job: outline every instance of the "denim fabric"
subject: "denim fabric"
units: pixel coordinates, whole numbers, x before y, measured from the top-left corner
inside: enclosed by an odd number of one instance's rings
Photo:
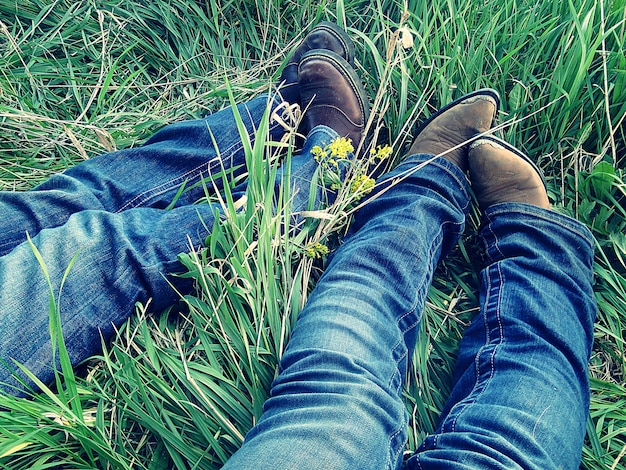
[[[487,211],[481,234],[484,244],[487,263],[481,273],[480,312],[466,331],[460,348],[454,387],[436,434],[427,438],[407,467],[411,469],[431,468],[576,469],[580,462],[589,404],[587,365],[593,340],[593,325],[596,309],[592,285],[593,246],[590,231],[576,221],[554,212],[523,204],[498,204]]]
[[[118,326],[132,314],[135,302],[145,302],[152,297],[151,310],[157,311],[175,303],[179,297],[170,284],[185,293],[191,289],[190,281],[175,277],[166,277],[167,273],[183,271],[176,256],[202,244],[213,221],[213,207],[208,204],[184,206],[168,211],[151,208],[136,208],[118,213],[90,210],[72,214],[64,224],[58,227],[42,230],[31,240],[42,256],[54,294],[59,302],[63,333],[72,363],[75,364],[100,350],[100,332],[105,340],[114,333],[114,327]],[[0,258],[0,329],[3,338],[0,344],[0,357],[7,367],[0,366],[0,389],[19,396],[19,389],[11,389],[18,384],[10,374],[16,360],[46,384],[53,378],[49,324],[49,289],[44,273],[28,243],[24,242]],[[64,272],[76,257],[60,293]]]
[[[204,178],[214,177],[223,170],[231,170],[233,178],[246,172],[242,140],[231,108],[227,108],[203,119],[182,122],[167,126],[158,132],[143,147],[127,149],[95,157],[51,178],[28,193],[14,192],[0,192],[0,257],[26,240],[26,232],[32,237],[44,229],[57,227],[64,224],[72,214],[82,211],[93,210],[115,213],[139,207],[164,208],[168,207],[183,184],[189,189],[177,200],[176,206],[192,204],[204,194],[204,187],[200,185],[193,186]],[[254,132],[268,106],[275,110],[276,103],[265,96],[261,96],[237,107],[247,131],[250,141],[254,142]],[[278,141],[285,131],[275,122],[270,128],[270,136]],[[209,183],[209,190],[222,190],[222,180],[219,176]]]
[[[429,156],[414,156],[407,159],[384,180],[356,216],[352,228],[353,232],[335,254],[308,301],[297,322],[281,362],[281,371],[273,386],[259,423],[248,433],[244,445],[223,468],[328,469],[374,469],[397,468],[401,461],[406,439],[407,416],[400,395],[427,293],[438,259],[454,245],[463,229],[470,198],[468,184],[460,170],[446,160],[437,159],[415,171]]]
[[[383,179],[356,216],[347,240],[335,253],[297,322],[261,418],[225,468],[400,469],[406,438],[407,414],[400,395],[414,346],[421,314],[436,265],[462,234],[470,201],[468,182],[461,171],[445,159],[414,154]],[[74,364],[96,352],[102,335],[106,338],[131,314],[134,303],[151,301],[155,311],[178,300],[177,290],[189,289],[188,281],[166,275],[181,269],[176,255],[202,244],[219,209],[206,204],[190,205],[204,189],[187,191],[171,210],[165,210],[183,182],[189,186],[226,168],[238,175],[245,173],[243,149],[231,112],[226,110],[203,120],[173,125],[159,132],[145,146],[92,159],[26,193],[0,193],[0,283],[0,332],[0,358],[9,364],[16,358],[45,382],[51,379],[51,347],[48,337],[48,285],[26,238],[26,231],[42,255],[56,295],[66,268],[75,259],[59,299],[65,338]],[[546,210],[522,204],[501,204],[488,209],[482,231],[487,263],[481,274],[481,309],[461,343],[453,391],[436,434],[427,438],[405,468],[576,468],[579,461],[589,398],[586,370],[592,339],[595,304],[591,288],[592,245],[590,232],[574,220]],[[322,145],[337,134],[321,125],[309,134],[302,155],[292,158],[290,175],[295,212],[309,206],[309,189],[316,167],[308,153],[312,145]],[[263,97],[239,108],[251,136],[268,104]],[[1,366],[0,379],[13,394],[16,383]],[[279,138],[283,129],[272,127],[272,137]],[[219,178],[214,189],[221,190]]]
[[[76,364],[99,350],[101,335],[105,340],[132,314],[135,302],[149,302],[155,312],[175,303],[182,293],[191,292],[191,281],[167,274],[184,271],[176,255],[202,246],[220,208],[207,204],[189,204],[205,193],[203,188],[187,192],[172,209],[165,210],[183,182],[193,183],[224,168],[244,173],[245,157],[232,111],[228,108],[202,120],[175,124],[160,131],[143,147],[100,156],[80,164],[31,191],[18,193],[0,193],[1,235],[4,250],[0,260],[0,327],[3,337],[0,343],[0,359],[7,367],[0,365],[0,390],[21,395],[21,388],[9,372],[15,368],[14,360],[23,365],[45,383],[53,378],[49,324],[49,288],[44,274],[26,237],[27,231],[43,259],[54,293],[58,297],[64,337],[72,363]],[[325,145],[335,134],[327,127],[313,129],[307,138],[303,154],[291,158],[289,179],[292,183],[292,210],[297,212],[308,208],[310,185],[317,166],[306,151],[314,145]],[[268,105],[267,97],[261,97],[239,107],[251,140]],[[284,130],[274,125],[270,130],[272,138],[279,139]],[[64,272],[76,257],[74,262],[59,294]],[[235,195],[246,190],[245,183],[236,188]],[[218,178],[213,189],[221,190],[222,181]],[[277,188],[285,176],[285,170],[281,169]]]
[[[454,389],[437,434],[428,438],[413,457],[403,464],[402,457],[406,439],[407,414],[401,399],[401,389],[414,346],[422,309],[435,267],[461,234],[470,200],[468,183],[459,169],[444,159],[418,155],[407,158],[385,181],[356,216],[351,235],[337,251],[298,319],[262,416],[225,468],[290,469],[330,469],[463,468],[576,468],[580,458],[588,405],[587,363],[591,344],[595,307],[591,284],[592,245],[590,232],[574,220],[546,210],[522,204],[503,204],[488,209],[482,233],[488,264],[482,273],[481,297],[482,309],[462,341]],[[398,184],[390,184],[398,176],[405,176]]]

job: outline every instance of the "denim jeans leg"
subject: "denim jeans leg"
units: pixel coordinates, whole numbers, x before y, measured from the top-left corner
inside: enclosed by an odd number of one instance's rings
[[[280,373],[273,385],[259,422],[248,434],[242,447],[223,468],[292,469],[390,469],[399,467],[406,439],[406,410],[400,396],[410,357],[414,348],[422,309],[437,262],[457,240],[463,229],[469,202],[468,183],[461,171],[446,160],[423,155],[415,155],[408,158],[381,183],[355,217],[352,232],[333,257],[298,319],[280,364]]]
[[[191,281],[167,274],[185,271],[176,256],[203,244],[219,209],[208,204],[178,206],[170,210],[148,207],[137,207],[114,213],[102,210],[85,210],[71,214],[62,226],[42,229],[31,240],[43,258],[54,292],[58,293],[65,270],[76,256],[60,295],[60,310],[63,334],[72,363],[76,364],[99,351],[101,336],[106,340],[114,333],[114,327],[123,323],[133,313],[134,303],[150,301],[151,310],[157,312],[176,302],[181,294],[188,294],[192,288]],[[49,291],[44,274],[29,243],[23,242],[0,258],[0,329],[4,337],[0,345],[0,357],[10,368],[0,365],[0,390],[20,395],[19,383],[10,375],[16,360],[46,384],[53,377],[52,348],[49,336]],[[309,191],[317,165],[307,152],[292,158],[291,177],[294,211],[308,209]],[[311,132],[304,150],[329,142],[336,135],[329,128],[320,128]],[[243,183],[233,194],[234,200],[242,195],[247,186]],[[285,172],[281,169],[281,182]]]
[[[177,199],[177,206],[193,203],[204,194],[204,185],[198,184],[202,179],[214,177],[223,170],[231,171],[233,177],[245,173],[245,157],[242,141],[232,108],[227,108],[203,119],[181,122],[167,126],[158,132],[143,146],[97,156],[51,178],[32,190],[25,192],[0,192],[0,235],[0,255],[7,253],[14,247],[26,240],[26,232],[32,237],[45,228],[57,227],[65,223],[71,214],[85,210],[97,210],[116,212],[138,207],[164,208],[171,204],[182,185],[188,189]],[[272,112],[279,103],[275,100],[263,95],[237,107],[250,141],[254,141],[254,133],[266,112]],[[278,141],[284,133],[284,128],[273,121],[270,126],[270,138]],[[207,182],[208,189],[222,190],[222,178],[218,177]]]
[[[464,335],[461,345],[453,390],[436,434],[427,438],[406,467],[417,469],[426,468],[575,469],[579,467],[589,404],[587,365],[593,339],[593,326],[596,310],[592,284],[593,242],[589,230],[578,222],[555,212],[523,204],[500,204],[488,209],[481,235],[484,240],[487,264],[481,273],[481,310]]]
[[[280,191],[281,185],[288,180],[290,184],[290,190],[289,194],[292,214],[292,226],[297,229],[301,227],[306,219],[299,214],[303,211],[319,208],[323,197],[323,193],[326,189],[319,180],[313,194],[311,194],[311,187],[319,166],[318,162],[312,157],[311,150],[314,146],[324,147],[339,135],[328,126],[318,125],[309,132],[299,155],[292,156],[289,166],[284,164],[278,169],[276,181],[276,191]]]
[[[176,302],[180,296],[171,286],[184,293],[191,291],[191,281],[166,275],[184,271],[176,256],[204,243],[214,219],[214,207],[208,204],[185,206],[166,211],[152,208],[135,208],[117,214],[104,211],[84,211],[71,215],[63,226],[40,231],[31,241],[41,254],[56,298],[59,303],[63,334],[72,363],[76,364],[100,350],[101,336],[107,340],[114,332],[132,313],[136,302],[144,303],[151,299],[151,310],[157,312]],[[29,243],[24,242],[0,259],[0,330],[2,334],[0,345],[0,359],[11,368],[15,368],[13,361],[20,362],[46,384],[53,378],[52,350],[49,328],[49,289],[44,273]],[[19,394],[20,387],[7,368],[0,364],[0,389],[10,394]],[[60,292],[63,276],[75,256],[74,260]]]

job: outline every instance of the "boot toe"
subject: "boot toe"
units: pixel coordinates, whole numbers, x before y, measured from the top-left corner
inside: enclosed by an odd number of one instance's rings
[[[293,53],[281,74],[278,82],[279,90],[284,99],[289,102],[294,103],[299,101],[300,95],[298,81],[298,66],[301,59],[308,51],[319,49],[323,49],[331,51],[343,58],[349,63],[353,63],[354,57],[354,44],[348,35],[340,28],[334,24],[329,22],[322,22],[317,25],[311,31],[302,41]]]
[[[542,172],[524,153],[506,142],[493,136],[486,136],[477,140],[470,145],[469,156],[469,164],[470,180],[476,197],[482,210],[499,203],[514,202],[534,205],[545,208],[550,207]]]
[[[315,50],[304,55],[300,63],[298,73],[302,106],[305,113],[302,132],[306,133],[317,125],[325,125],[335,130],[339,135],[351,138],[356,149],[361,140],[369,114],[369,108],[365,92],[359,78],[349,63],[339,56],[331,51],[323,50]]]
[[[492,127],[499,108],[500,99],[498,93],[491,89],[482,89],[466,95],[442,108],[427,119],[419,129],[409,152],[410,154],[423,153],[439,155],[451,161],[464,171],[468,170],[467,159],[467,145],[474,137],[487,131]]]

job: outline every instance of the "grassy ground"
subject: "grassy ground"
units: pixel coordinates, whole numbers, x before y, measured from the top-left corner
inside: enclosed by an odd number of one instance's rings
[[[504,0],[490,2],[393,0],[320,2],[159,0],[144,2],[113,0],[73,2],[65,0],[0,0],[0,190],[25,190],[64,168],[102,152],[139,144],[164,123],[199,117],[228,103],[229,86],[237,102],[267,90],[288,50],[304,35],[300,28],[326,18],[346,27],[357,43],[357,68],[376,107],[389,126],[395,158],[401,157],[417,123],[439,106],[468,91],[485,86],[495,87],[504,98],[500,119],[503,136],[535,157],[546,173],[554,206],[586,223],[597,237],[596,286],[599,310],[590,369],[593,396],[582,467],[592,469],[626,469],[626,363],[624,353],[626,314],[626,211],[624,178],[626,165],[626,17],[624,0],[570,0],[565,2]],[[249,154],[251,188],[244,217],[233,213],[215,230],[205,251],[182,257],[198,284],[198,292],[163,314],[142,305],[102,356],[91,361],[79,378],[65,367],[65,386],[27,401],[0,396],[0,468],[217,468],[240,444],[246,432],[257,418],[291,327],[322,265],[302,255],[308,242],[332,243],[332,229],[341,232],[345,220],[333,215],[298,238],[282,234],[279,227],[289,216],[288,194],[283,194],[272,212],[270,181],[274,166],[263,160],[264,149],[258,145]],[[405,396],[411,419],[410,449],[432,430],[449,389],[457,342],[476,309],[475,239],[469,234],[436,274]]]

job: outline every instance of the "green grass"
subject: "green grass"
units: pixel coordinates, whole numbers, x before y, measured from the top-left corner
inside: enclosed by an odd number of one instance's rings
[[[165,123],[201,116],[234,100],[241,101],[269,89],[286,54],[306,32],[299,28],[328,18],[347,28],[357,44],[357,69],[389,128],[396,159],[402,156],[418,122],[442,105],[468,91],[487,85],[496,88],[504,98],[499,118],[503,136],[535,158],[546,173],[554,207],[578,218],[591,228],[597,240],[595,289],[599,306],[590,371],[592,378],[592,403],[582,467],[590,469],[626,469],[626,229],[626,53],[626,1],[577,0],[563,2],[502,0],[490,2],[397,0],[318,2],[156,0],[147,2],[40,0],[0,1],[0,190],[26,190],[52,174],[102,152],[137,145]],[[269,151],[287,153],[285,149],[263,149],[263,139],[247,153],[251,184],[245,212],[234,212],[228,193],[224,197],[229,217],[215,227],[205,250],[181,257],[199,289],[166,312],[151,312],[150,305],[136,307],[137,312],[101,357],[92,359],[76,378],[66,368],[59,392],[48,391],[30,400],[0,396],[0,468],[219,468],[257,419],[291,329],[323,265],[303,256],[303,246],[314,241],[332,242],[332,229],[341,234],[346,221],[332,214],[317,227],[313,220],[299,237],[281,230],[290,217],[288,188],[274,201],[271,180],[277,166],[264,158]],[[449,390],[458,339],[477,309],[476,241],[470,231],[436,274],[405,394],[411,421],[410,448],[414,448],[434,427]],[[402,49],[393,34],[400,26],[412,34],[413,47]],[[479,224],[475,211],[470,226]]]

